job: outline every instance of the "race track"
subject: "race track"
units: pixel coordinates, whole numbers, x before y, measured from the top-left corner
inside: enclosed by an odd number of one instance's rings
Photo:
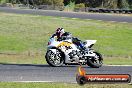
[[[16,13],[21,14],[31,14],[36,15],[51,16],[66,17],[74,18],[89,19],[100,20],[109,21],[124,22],[132,23],[132,16],[125,16],[113,15],[103,14],[89,13],[90,14],[82,13],[69,12],[55,11],[51,10],[53,11],[47,10],[37,10],[27,9],[29,10],[21,9],[16,9],[4,7],[0,7],[0,12]]]
[[[68,82],[68,83],[70,82],[75,83],[76,81],[76,75],[78,66],[76,65],[72,66],[74,65],[65,66],[61,67],[51,67],[48,65],[41,65],[25,64],[7,64],[1,63],[0,66],[0,81],[9,82],[9,81],[18,82]],[[95,73],[100,74],[128,74],[132,75],[132,66],[104,66],[100,68],[91,68],[86,66],[84,67],[87,72],[87,74],[97,74]]]
[[[51,67],[48,65],[43,65],[25,64],[10,64],[0,63],[0,81],[5,82],[13,81],[18,82],[22,81],[21,82],[25,81],[30,82],[76,82],[76,76],[75,78],[77,71],[77,67],[79,66],[72,66],[55,67]],[[112,15],[98,14],[94,14],[90,13],[90,14],[77,13],[69,12],[51,11],[34,10],[14,9],[2,7],[0,7],[0,12],[16,13],[21,14],[31,14],[36,15],[53,16],[68,17],[73,18],[90,19],[100,20],[109,21],[123,22],[127,22],[131,23],[132,21],[132,17],[130,16],[118,16]],[[118,74],[116,73],[123,74],[128,74],[132,75],[132,66],[104,66],[100,68],[94,68],[86,67],[85,65],[85,70],[86,70],[88,74]]]

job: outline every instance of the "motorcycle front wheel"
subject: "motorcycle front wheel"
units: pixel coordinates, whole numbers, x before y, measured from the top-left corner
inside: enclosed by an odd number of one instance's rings
[[[97,52],[93,52],[95,53],[95,57],[89,57],[87,60],[87,65],[93,68],[98,68],[102,66],[103,62],[103,58],[101,54]]]
[[[58,50],[56,50],[56,53],[55,53],[50,50],[48,50],[45,57],[47,62],[50,66],[56,67],[61,66],[63,65],[64,61],[62,53]]]

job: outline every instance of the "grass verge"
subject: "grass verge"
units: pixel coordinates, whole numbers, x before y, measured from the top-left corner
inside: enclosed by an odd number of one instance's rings
[[[78,85],[78,84],[64,83],[12,83],[8,82],[10,83],[6,82],[8,83],[1,82],[0,84],[0,88],[131,88],[132,86],[132,85],[124,84],[86,84],[83,86]]]
[[[82,40],[90,39],[94,39],[98,41],[97,42],[94,48],[105,56],[104,60],[104,64],[128,64],[132,65],[132,49],[131,45],[132,37],[132,27],[131,23],[121,23],[101,21],[77,19],[68,18],[56,17],[45,16],[31,15],[23,15],[17,14],[1,13],[0,11],[0,62],[13,63],[22,63],[37,64],[41,64],[46,62],[42,59],[44,59],[44,55],[46,51],[46,46],[49,38],[54,32],[57,27],[61,27],[65,28],[65,30],[70,32],[74,35],[72,36],[78,37]]]

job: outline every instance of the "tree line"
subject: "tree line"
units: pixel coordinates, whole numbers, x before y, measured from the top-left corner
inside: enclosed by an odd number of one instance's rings
[[[23,4],[38,5],[56,5],[67,6],[71,4],[72,3],[76,4],[74,5],[82,4],[86,7],[95,8],[104,8],[115,9],[119,8],[120,9],[128,9],[132,8],[132,0],[0,0],[0,3],[6,3],[19,4]]]

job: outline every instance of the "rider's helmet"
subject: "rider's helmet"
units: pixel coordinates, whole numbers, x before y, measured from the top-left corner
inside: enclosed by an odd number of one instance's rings
[[[56,33],[56,34],[58,38],[62,36],[61,35],[65,32],[64,29],[65,28],[57,28]]]

